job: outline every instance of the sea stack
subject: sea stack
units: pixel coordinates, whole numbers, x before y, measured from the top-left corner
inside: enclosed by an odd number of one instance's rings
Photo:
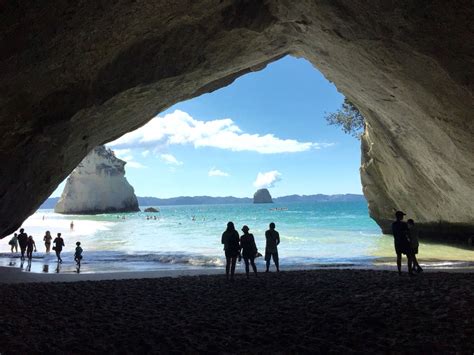
[[[124,167],[126,162],[117,158],[111,150],[99,145],[87,155],[73,171],[67,180],[66,185],[61,196],[55,208],[55,212],[63,214],[94,214],[116,212],[130,212],[139,211],[137,197],[135,196],[133,187],[129,184],[125,177],[125,171]]]
[[[253,203],[273,203],[273,201],[268,189],[264,188],[262,189],[260,189],[255,192],[253,200]]]

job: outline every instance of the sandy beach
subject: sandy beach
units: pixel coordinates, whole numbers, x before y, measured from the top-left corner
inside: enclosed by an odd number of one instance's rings
[[[406,273],[401,277],[392,271],[368,270],[314,270],[261,274],[256,278],[247,279],[240,273],[234,283],[227,282],[223,275],[201,275],[153,278],[71,282],[30,282],[40,275],[31,274],[33,279],[16,284],[4,283],[0,285],[0,302],[2,306],[0,348],[1,354],[33,352],[60,353],[90,353],[105,352],[138,353],[161,352],[240,353],[389,352],[459,352],[472,353],[474,347],[474,273],[427,272],[410,279]]]

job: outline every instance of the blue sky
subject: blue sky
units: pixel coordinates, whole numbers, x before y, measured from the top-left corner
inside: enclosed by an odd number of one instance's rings
[[[141,129],[126,135],[108,145],[118,157],[127,161],[126,176],[138,196],[171,197],[189,195],[193,196],[200,195],[250,197],[259,187],[268,187],[273,197],[294,194],[312,194],[361,193],[359,173],[360,159],[360,144],[358,140],[342,132],[338,127],[328,126],[324,118],[325,112],[333,112],[340,107],[343,97],[329,81],[307,61],[289,56],[267,66],[264,70],[243,76],[227,87],[178,104],[161,113]],[[62,183],[52,196],[59,196],[62,191]]]

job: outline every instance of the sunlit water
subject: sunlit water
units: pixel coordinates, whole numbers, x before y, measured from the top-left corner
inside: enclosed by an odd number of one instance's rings
[[[225,265],[220,237],[228,221],[233,221],[239,231],[245,223],[254,235],[259,249],[264,254],[265,241],[264,234],[270,222],[275,222],[281,237],[279,251],[282,268],[309,268],[331,266],[359,267],[385,263],[393,264],[393,237],[382,235],[376,223],[368,216],[367,205],[363,202],[326,202],[322,203],[299,203],[262,205],[246,204],[225,205],[163,206],[158,213],[109,214],[90,216],[67,216],[56,214],[51,210],[39,210],[22,225],[28,234],[34,236],[38,249],[31,264],[31,272],[75,272],[73,254],[76,241],[81,241],[85,254],[80,272],[144,271],[149,270],[178,269],[221,268]],[[474,251],[453,247],[421,243],[419,256],[422,262],[431,267],[472,266],[474,261]],[[53,236],[58,232],[63,233],[66,246],[63,252],[63,263],[58,270],[54,252],[46,254],[42,238],[46,230],[50,230]],[[0,266],[10,266],[29,270],[28,263],[21,264],[17,254],[11,254],[8,237],[0,241]],[[257,265],[262,270],[264,261],[259,257]],[[73,219],[75,230],[70,231],[70,223]],[[158,219],[147,220],[147,216]]]

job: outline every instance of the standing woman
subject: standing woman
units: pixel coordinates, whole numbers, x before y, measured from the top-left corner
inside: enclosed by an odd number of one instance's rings
[[[234,279],[235,267],[236,263],[240,250],[239,239],[239,235],[234,226],[233,222],[227,222],[227,228],[222,235],[221,242],[224,246],[224,248],[226,259],[226,277],[229,281],[229,268],[231,273],[230,280],[233,281]]]
[[[55,238],[53,242],[55,245],[55,247],[53,247],[53,250],[55,250],[57,258],[58,258],[58,263],[62,263],[62,260],[60,255],[63,247],[65,246],[63,238],[61,238],[61,233],[57,233],[57,237]]]
[[[48,253],[50,252],[50,248],[52,239],[52,235],[51,237],[50,231],[46,231],[45,235],[43,239],[45,244],[46,249],[46,253]]]
[[[32,236],[30,235],[27,240],[26,249],[27,257],[31,262],[32,256],[33,248],[36,253],[36,246]]]
[[[249,234],[249,228],[246,224],[241,228],[244,233],[240,238],[240,243],[242,250],[242,256],[244,260],[245,264],[246,277],[249,278],[249,261],[252,267],[256,277],[257,275],[257,269],[254,260],[258,251],[256,245],[255,240],[253,234]]]

